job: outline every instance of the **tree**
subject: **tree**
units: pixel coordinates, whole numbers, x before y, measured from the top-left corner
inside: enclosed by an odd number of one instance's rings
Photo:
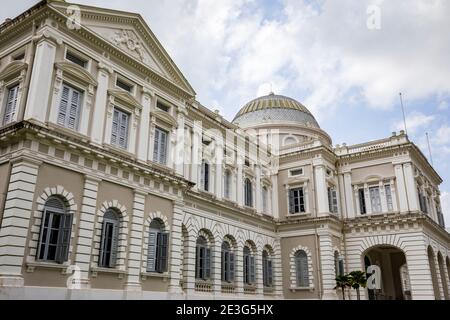
[[[347,275],[340,275],[335,278],[336,282],[336,285],[335,289],[337,288],[341,288],[342,292],[343,300],[345,300],[345,288],[351,286],[350,277]]]
[[[348,276],[350,284],[351,287],[356,290],[357,294],[357,300],[360,300],[360,287],[361,287],[365,288],[367,283],[366,275],[364,272],[360,271],[352,271]]]

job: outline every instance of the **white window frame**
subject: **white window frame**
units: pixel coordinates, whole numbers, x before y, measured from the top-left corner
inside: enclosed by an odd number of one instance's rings
[[[77,49],[67,45],[65,45],[64,50],[64,61],[74,63],[66,58],[67,56],[67,52],[69,52],[73,55],[81,59],[86,61],[86,65],[85,65],[84,69],[89,70],[91,70],[92,60],[90,57],[84,54]],[[78,66],[82,68],[84,68],[77,64],[76,65]]]
[[[84,90],[74,86],[71,84],[63,81],[59,98],[56,123],[60,126],[70,130],[79,131],[80,124],[82,116],[82,110],[85,93]],[[76,114],[76,118],[75,118],[73,127],[70,127],[69,123],[70,119],[70,114],[71,102],[74,92],[77,92],[79,95],[78,104]],[[61,104],[62,104],[64,89],[69,88],[69,95],[67,99],[67,103],[65,115],[63,124],[60,122]]]
[[[18,109],[20,105],[21,92],[21,88],[20,83],[15,80],[5,85],[5,88],[4,101],[1,106],[2,107],[1,118],[1,122],[2,126],[4,126],[12,123],[16,121],[17,121]],[[12,89],[15,89],[15,98],[12,100],[15,100],[14,105],[14,112],[9,112],[12,113],[12,117],[6,122],[6,112],[10,93]],[[1,82],[0,85],[1,87]]]
[[[371,213],[377,214],[378,213],[382,213],[381,195],[381,191],[379,186],[378,185],[374,186],[369,186],[369,194],[371,209]]]
[[[159,126],[155,126],[153,141],[153,161],[163,165],[167,165],[168,161],[168,155],[170,139],[170,131],[167,130]],[[165,154],[164,159],[161,159],[161,153],[163,149],[163,144],[162,146],[161,140],[162,134],[165,134],[166,138],[165,142],[164,151]],[[157,136],[159,137],[157,142]]]
[[[133,96],[137,95],[136,94],[136,88],[137,86],[133,81],[118,73],[115,73],[114,82],[114,88],[121,90],[130,94]],[[130,92],[117,85],[117,81],[123,82],[125,84],[130,86],[131,88]]]
[[[301,184],[303,185],[293,185],[288,187],[287,190],[287,206],[288,216],[296,215],[300,215],[307,214],[308,212],[308,208],[307,204],[308,200],[306,196],[306,188],[305,184]],[[298,190],[296,189],[300,189],[302,190],[303,204],[304,211],[301,210],[301,205],[299,202],[299,212],[291,212],[291,199],[290,195],[292,190]]]
[[[113,108],[112,113],[112,118],[110,137],[110,144],[115,147],[120,149],[127,150],[129,149],[130,141],[130,131],[132,114],[130,114],[127,110],[122,108],[119,106],[115,105]],[[123,114],[127,115],[127,127],[125,141],[125,146],[121,145],[119,141],[113,142],[113,134],[114,118],[116,110],[118,112],[119,116]],[[120,128],[118,128],[117,135],[116,139],[119,139],[119,136]]]

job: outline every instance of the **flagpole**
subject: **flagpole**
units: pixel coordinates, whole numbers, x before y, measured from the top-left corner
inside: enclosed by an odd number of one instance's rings
[[[403,103],[402,94],[401,92],[399,93],[401,105],[403,117],[404,125],[405,132],[406,136],[408,134],[407,130],[406,119],[404,107]]]
[[[427,131],[426,134],[426,135],[428,147],[430,160],[432,166],[434,166],[433,161],[432,155],[430,142],[429,139],[429,135]]]

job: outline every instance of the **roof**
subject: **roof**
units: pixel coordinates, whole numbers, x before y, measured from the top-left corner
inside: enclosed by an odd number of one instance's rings
[[[257,98],[247,103],[238,113],[234,118],[233,123],[238,123],[239,125],[248,124],[249,122],[268,121],[291,121],[298,122],[303,125],[319,128],[319,125],[309,110],[299,102],[294,99],[281,95],[276,95],[272,92],[271,94]]]

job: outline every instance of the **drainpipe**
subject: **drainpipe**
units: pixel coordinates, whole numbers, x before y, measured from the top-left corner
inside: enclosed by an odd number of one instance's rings
[[[320,250],[318,240],[317,224],[314,225],[314,230],[315,234],[314,235],[316,263],[318,276],[317,275],[318,287],[318,291],[319,299],[321,299],[323,290],[322,285],[322,273],[320,255]],[[316,193],[315,184],[315,173],[313,164],[313,160],[309,163],[311,164],[312,172],[312,201],[313,205],[312,212],[317,214],[316,209],[316,200],[315,191]]]

